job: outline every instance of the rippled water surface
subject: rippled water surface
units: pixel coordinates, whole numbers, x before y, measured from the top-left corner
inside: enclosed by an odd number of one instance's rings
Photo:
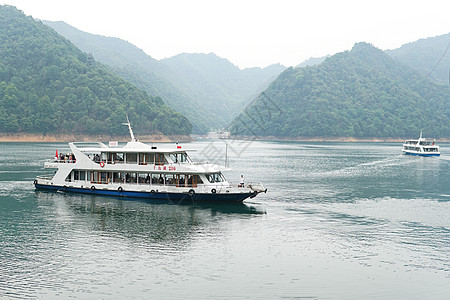
[[[32,183],[35,176],[49,172],[43,168],[44,161],[54,155],[56,149],[63,152],[69,148],[64,144],[34,143],[0,143],[0,298],[149,299],[449,299],[450,291],[450,144],[441,143],[442,157],[426,158],[401,156],[401,143],[296,143],[253,142],[229,144],[228,149],[230,166],[235,170],[226,172],[227,178],[237,182],[241,173],[249,180],[262,181],[269,191],[241,205],[224,205],[153,203],[104,197],[35,191]],[[194,142],[188,147],[199,149],[190,156],[198,160],[204,155],[223,163],[224,142]]]

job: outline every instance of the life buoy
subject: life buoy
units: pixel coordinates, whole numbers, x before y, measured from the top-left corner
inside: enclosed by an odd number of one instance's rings
[[[190,189],[188,192],[189,195],[192,196],[196,193],[195,192],[193,189]]]
[[[102,160],[100,163],[100,167],[102,167],[102,169],[105,165],[105,164]]]
[[[155,190],[151,190],[150,192],[152,195],[155,194]]]
[[[123,188],[122,187],[118,187],[118,191],[121,192],[123,192]]]
[[[215,194],[217,192],[216,189],[213,188],[211,191],[211,193]]]
[[[95,191],[96,187],[95,189],[95,186],[91,186],[90,190],[93,191]]]

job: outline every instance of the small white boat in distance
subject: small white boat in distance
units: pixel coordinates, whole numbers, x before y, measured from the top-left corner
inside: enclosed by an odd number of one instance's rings
[[[424,156],[440,156],[439,146],[435,145],[435,139],[425,138],[422,137],[422,131],[421,131],[419,139],[411,139],[404,142],[402,152],[407,155]]]
[[[207,139],[228,139],[231,137],[231,133],[222,129],[214,131],[207,132],[209,133],[204,137]]]
[[[55,174],[37,176],[34,184],[36,189],[100,195],[139,198],[154,200],[166,200],[180,202],[184,200],[191,202],[241,202],[248,198],[252,198],[266,190],[261,183],[251,182],[244,185],[233,185],[224,178],[222,171],[229,169],[215,164],[193,162],[185,149],[178,145],[167,148],[162,148],[141,143],[135,138],[130,124],[127,117],[127,124],[132,140],[120,148],[117,142],[108,146],[100,142],[94,147],[85,145],[81,143],[69,143],[71,153],[65,156],[56,154],[55,158],[45,162],[45,168],[56,169]]]

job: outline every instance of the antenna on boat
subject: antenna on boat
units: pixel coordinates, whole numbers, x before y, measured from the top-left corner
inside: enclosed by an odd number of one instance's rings
[[[127,123],[122,123],[122,125],[124,125],[128,126],[131,137],[131,142],[135,142],[137,141],[134,136],[131,125],[129,120],[128,115],[126,115],[127,119]]]
[[[228,144],[226,143],[225,158],[225,167],[227,167],[227,148]]]

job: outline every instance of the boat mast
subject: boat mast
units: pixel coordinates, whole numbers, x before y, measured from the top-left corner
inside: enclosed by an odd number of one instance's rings
[[[128,115],[126,115],[127,119],[127,123],[121,123],[124,125],[128,126],[129,131],[131,136],[131,142],[135,142],[137,141],[134,136],[131,125],[129,120]]]

